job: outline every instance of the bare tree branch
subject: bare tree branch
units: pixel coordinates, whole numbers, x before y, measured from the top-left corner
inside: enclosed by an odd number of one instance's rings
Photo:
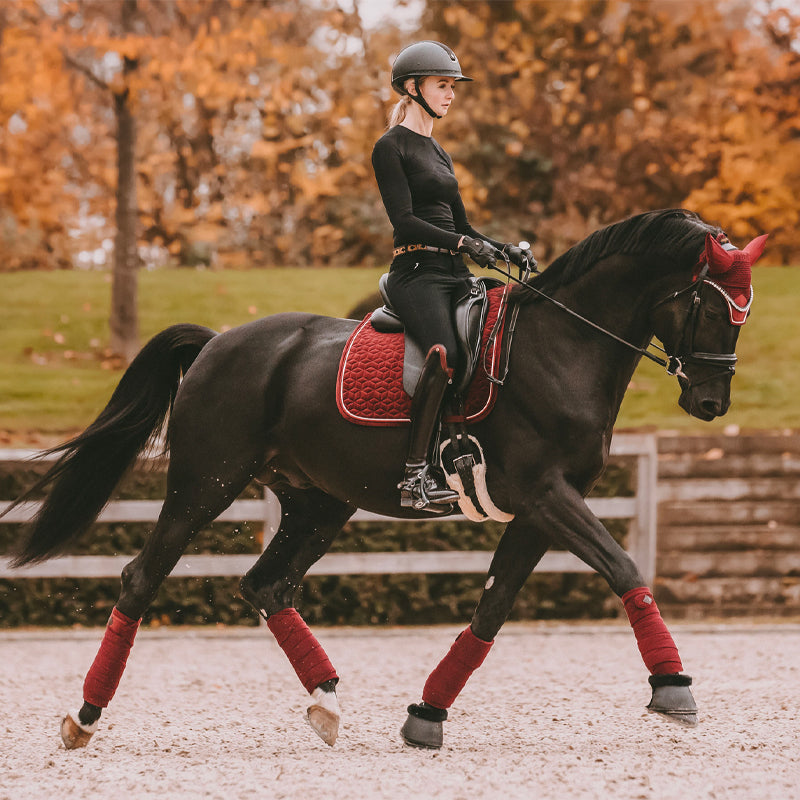
[[[87,66],[83,64],[72,56],[62,47],[61,50],[62,56],[67,64],[82,74],[102,89],[110,90],[110,85],[101,79]]]

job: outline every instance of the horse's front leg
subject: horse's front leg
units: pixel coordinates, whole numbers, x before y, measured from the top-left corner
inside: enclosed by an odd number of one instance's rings
[[[697,724],[697,708],[689,687],[692,681],[688,675],[682,674],[683,666],[677,647],[662,618],[650,589],[646,586],[636,564],[589,509],[579,492],[560,476],[549,481],[543,490],[530,499],[531,513],[539,525],[545,525],[554,544],[572,552],[600,574],[622,601],[634,633],[641,656],[650,673],[649,683],[652,689],[652,697],[647,709],[661,714],[672,720],[691,726]]]
[[[338,736],[340,710],[335,688],[339,678],[325,651],[294,607],[294,597],[307,571],[328,549],[336,535],[356,509],[315,489],[306,490],[284,489],[277,492],[281,505],[282,518],[280,528],[265,551],[240,583],[241,594],[264,618],[312,701],[307,710],[307,719],[312,728],[326,744],[333,746]]]
[[[438,749],[443,744],[443,723],[447,718],[447,710],[453,703],[471,675],[483,662],[491,647],[494,639],[510,612],[518,592],[536,565],[550,546],[550,540],[519,518],[515,518],[507,527],[499,543],[491,563],[485,587],[470,625],[457,638],[449,651],[428,678],[423,688],[422,703],[409,706],[407,719],[401,730],[405,743],[416,747]]]

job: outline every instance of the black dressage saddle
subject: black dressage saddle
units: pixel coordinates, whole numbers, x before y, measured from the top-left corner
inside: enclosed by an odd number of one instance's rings
[[[487,295],[489,289],[506,285],[502,280],[491,278],[473,277],[470,282],[470,288],[456,303],[454,311],[454,323],[459,346],[458,367],[454,381],[457,394],[463,394],[469,385],[478,364],[482,334],[488,308]],[[379,289],[385,304],[371,314],[371,323],[374,329],[382,333],[396,333],[404,331],[403,323],[392,307],[386,289],[388,272],[379,279]],[[403,386],[407,394],[413,396],[426,355],[421,348],[410,336],[405,335]]]

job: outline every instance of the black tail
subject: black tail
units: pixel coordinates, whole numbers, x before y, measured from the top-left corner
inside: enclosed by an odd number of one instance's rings
[[[85,431],[70,441],[50,450],[45,454],[64,453],[50,470],[11,506],[17,505],[45,487],[53,485],[42,507],[32,522],[26,539],[11,561],[14,567],[43,561],[65,550],[68,543],[82,534],[96,519],[118,482],[155,435],[160,431],[172,407],[182,374],[186,372],[204,346],[216,335],[214,331],[198,325],[181,324],[169,327],[152,338],[142,349],[125,372],[106,407]]]

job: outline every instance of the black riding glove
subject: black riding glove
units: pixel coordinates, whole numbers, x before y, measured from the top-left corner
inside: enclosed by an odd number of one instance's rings
[[[498,252],[492,245],[482,240],[465,236],[461,244],[458,248],[459,252],[465,253],[480,267],[494,266],[496,263]]]
[[[534,257],[531,249],[522,249],[515,245],[511,244],[507,244],[503,247],[503,251],[507,254],[510,261],[517,266],[523,269],[529,267],[532,269],[536,267],[537,263]]]

